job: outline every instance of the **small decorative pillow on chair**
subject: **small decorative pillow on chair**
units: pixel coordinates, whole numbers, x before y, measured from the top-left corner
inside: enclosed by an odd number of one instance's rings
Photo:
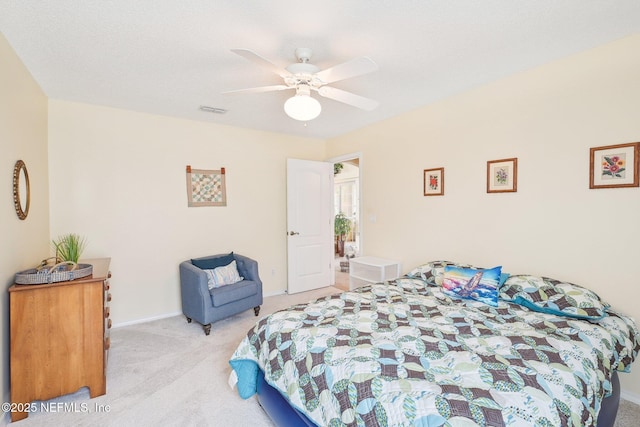
[[[245,279],[238,273],[236,262],[234,259],[230,264],[212,269],[206,269],[204,270],[207,275],[208,283],[208,288],[211,289],[240,282]]]
[[[235,260],[233,251],[226,255],[220,256],[191,259],[192,264],[197,267],[203,270],[208,269],[214,269],[218,267],[230,265],[228,264]]]

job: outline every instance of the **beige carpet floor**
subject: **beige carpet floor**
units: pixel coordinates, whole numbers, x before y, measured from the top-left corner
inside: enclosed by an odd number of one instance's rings
[[[12,425],[17,427],[50,426],[133,426],[137,427],[158,426],[179,426],[272,427],[272,424],[255,399],[242,400],[227,384],[230,371],[228,360],[244,335],[257,321],[251,310],[213,324],[210,337],[205,336],[200,325],[187,323],[183,315],[146,323],[113,329],[111,336],[112,347],[109,356],[106,395],[91,400],[87,389],[46,402],[44,406],[51,410],[31,413],[28,418]],[[267,297],[262,308],[261,316],[285,307],[338,291],[334,287],[299,294]],[[622,400],[615,427],[632,427],[640,425],[640,406]],[[5,425],[9,419],[6,415],[1,421]]]

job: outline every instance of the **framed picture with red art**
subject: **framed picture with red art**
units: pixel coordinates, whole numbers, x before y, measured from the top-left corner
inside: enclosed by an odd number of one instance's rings
[[[425,169],[424,172],[424,196],[439,196],[444,195],[444,169],[442,166],[441,168]]]
[[[639,167],[640,163],[639,158],[640,142],[635,142],[615,145],[596,147],[590,149],[590,189],[631,187],[639,187]]]

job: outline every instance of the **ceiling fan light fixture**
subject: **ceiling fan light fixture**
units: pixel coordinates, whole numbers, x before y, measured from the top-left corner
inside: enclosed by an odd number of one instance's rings
[[[330,99],[368,111],[372,110],[378,106],[378,102],[328,85],[332,83],[372,72],[378,69],[377,64],[367,57],[360,57],[322,70],[309,62],[312,55],[311,48],[298,48],[295,53],[298,62],[290,65],[283,69],[275,65],[270,61],[247,49],[232,49],[233,52],[265,68],[278,75],[284,80],[283,84],[250,88],[225,92],[230,93],[234,92],[257,93],[295,89],[296,95],[286,100],[284,107],[285,113],[290,117],[299,121],[309,121],[318,117],[322,109],[320,102],[311,97],[311,91],[316,91],[319,96]]]
[[[304,121],[309,121],[318,117],[321,112],[321,105],[319,101],[306,94],[297,93],[297,94],[286,101],[284,105],[284,110],[287,115],[295,120]]]

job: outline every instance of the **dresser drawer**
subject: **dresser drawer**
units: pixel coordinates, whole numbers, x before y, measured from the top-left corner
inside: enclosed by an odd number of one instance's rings
[[[112,326],[112,320],[110,317],[110,304],[112,299],[112,295],[110,291],[110,284],[108,279],[111,278],[111,274],[109,271],[107,278],[104,282],[104,294],[103,298],[104,310],[104,375],[106,376],[107,371],[108,359],[108,355],[111,344],[110,341],[110,330]]]

